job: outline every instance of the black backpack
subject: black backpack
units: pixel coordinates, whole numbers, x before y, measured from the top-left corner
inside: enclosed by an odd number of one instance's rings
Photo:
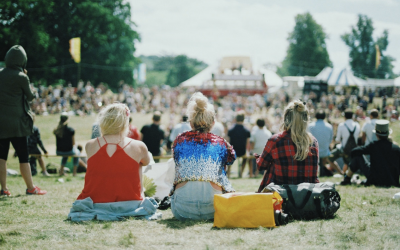
[[[276,185],[271,183],[263,189],[262,193],[277,191],[284,200],[282,208],[284,212],[288,214],[295,219],[323,219],[332,218],[336,212],[340,207],[340,203],[341,199],[339,194],[335,188],[335,184],[328,182],[322,183],[303,183],[296,185],[290,185],[286,184],[282,185]]]
[[[356,125],[353,130],[354,131],[350,131],[346,124],[344,124],[349,132],[350,134],[350,135],[347,141],[345,146],[343,147],[343,151],[346,155],[350,155],[353,148],[357,147],[357,145],[356,141],[354,137],[355,129],[356,131]]]

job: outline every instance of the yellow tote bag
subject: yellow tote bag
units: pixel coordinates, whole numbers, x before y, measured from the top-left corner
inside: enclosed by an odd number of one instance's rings
[[[274,210],[274,204],[281,203],[282,199],[278,193],[274,192],[275,193],[234,193],[218,194],[214,195],[214,207],[215,211],[214,218],[214,227],[223,228],[256,228],[261,226],[264,227],[275,227]]]

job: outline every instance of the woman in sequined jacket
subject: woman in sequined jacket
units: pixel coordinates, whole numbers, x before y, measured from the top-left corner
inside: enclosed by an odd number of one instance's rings
[[[214,194],[219,194],[236,191],[232,187],[226,175],[226,166],[233,164],[236,158],[235,152],[232,146],[221,137],[209,132],[214,124],[215,113],[214,108],[203,94],[197,92],[191,98],[188,104],[187,111],[192,130],[181,134],[175,140],[173,146],[173,154],[175,162],[175,176],[171,199],[171,209],[173,214],[177,219],[182,220],[190,219],[197,220],[205,220],[214,218]]]

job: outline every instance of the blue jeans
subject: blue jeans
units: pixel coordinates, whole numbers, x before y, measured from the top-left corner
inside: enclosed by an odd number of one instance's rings
[[[61,165],[64,166],[66,165],[68,159],[68,156],[71,156],[76,155],[77,153],[74,148],[70,151],[56,151],[56,154],[62,156],[67,156],[67,157],[62,157]],[[77,157],[73,158],[73,164],[74,166],[78,166],[79,164],[79,159],[80,158]]]
[[[210,182],[198,181],[188,181],[185,185],[175,191],[171,198],[171,209],[174,216],[176,218],[179,220],[208,220],[214,218],[214,194],[222,194],[222,190],[217,190],[211,186]]]

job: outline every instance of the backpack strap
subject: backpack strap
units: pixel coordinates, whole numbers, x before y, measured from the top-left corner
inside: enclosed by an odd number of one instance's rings
[[[321,199],[318,197],[314,197],[314,205],[316,206],[316,210],[318,214],[321,219],[325,218],[325,217],[322,212],[321,205]]]
[[[315,184],[311,183],[310,184],[308,188],[307,193],[302,202],[299,206],[295,203],[292,191],[290,188],[288,184],[287,184],[281,185],[286,189],[289,201],[290,201],[295,208],[300,210],[304,208],[311,196],[313,190],[315,186]]]
[[[345,123],[344,124],[349,132],[351,136],[355,136],[354,135],[356,129],[356,127],[355,125],[353,131],[351,131]]]

